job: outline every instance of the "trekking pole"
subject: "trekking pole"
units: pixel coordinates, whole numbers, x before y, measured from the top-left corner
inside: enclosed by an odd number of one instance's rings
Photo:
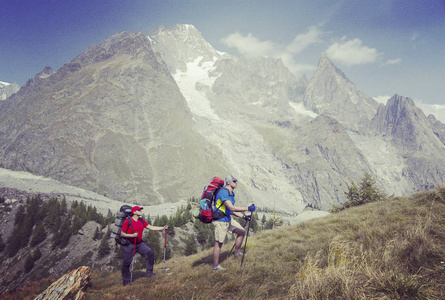
[[[236,239],[235,242],[232,247],[228,255],[229,258],[236,244]]]
[[[165,237],[164,248],[164,268],[163,272],[165,273],[166,269],[165,265],[166,251],[166,247],[167,235],[167,231],[168,230],[164,229],[165,233]]]
[[[235,247],[236,243],[236,239],[235,242],[232,247],[227,257],[231,257],[230,256],[232,252]],[[243,228],[244,230],[247,224],[247,222],[251,222],[249,221],[248,221],[244,224]]]
[[[130,266],[131,277],[130,280],[130,285],[132,282],[133,276],[134,262],[134,255],[131,263]]]
[[[251,212],[251,217],[249,221],[249,224],[247,232],[245,244],[242,258],[240,266],[240,270],[241,269],[243,262],[246,250],[247,242],[248,237],[250,228],[251,222],[253,218],[253,212]]]

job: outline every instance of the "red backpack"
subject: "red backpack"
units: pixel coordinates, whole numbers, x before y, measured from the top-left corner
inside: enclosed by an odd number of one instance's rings
[[[195,218],[198,218],[201,222],[206,223],[211,223],[213,219],[213,205],[215,202],[215,198],[218,192],[224,185],[224,180],[216,176],[212,178],[209,184],[204,187],[203,193],[201,197],[200,206],[199,210],[194,213]]]

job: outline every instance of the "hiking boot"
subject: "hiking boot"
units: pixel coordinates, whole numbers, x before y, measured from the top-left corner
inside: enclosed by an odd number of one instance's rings
[[[152,272],[148,273],[146,273],[145,277],[150,278],[154,277],[158,277],[159,276]]]
[[[213,266],[213,271],[221,271],[226,270],[226,269],[222,267],[222,266],[218,264],[217,266]]]
[[[234,256],[235,258],[242,257],[243,255],[243,254],[242,252],[234,252]],[[245,255],[243,256],[247,256],[247,254],[244,254]]]
[[[132,284],[129,282],[125,282],[124,281],[123,286],[127,286]]]

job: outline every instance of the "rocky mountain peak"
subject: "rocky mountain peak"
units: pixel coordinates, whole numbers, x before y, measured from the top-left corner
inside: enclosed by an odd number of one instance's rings
[[[377,114],[373,119],[373,123],[374,127],[379,133],[386,134],[393,134],[397,127],[403,123],[410,122],[414,121],[413,118],[417,118],[426,119],[422,111],[416,107],[413,100],[396,94],[388,100],[386,105],[379,108]]]
[[[79,62],[82,66],[86,66],[106,60],[118,55],[127,55],[131,56],[146,55],[153,57],[154,55],[147,36],[141,32],[129,33],[125,31],[122,31],[106,39],[98,45],[97,44],[91,45],[88,49],[77,56],[71,62]]]
[[[345,82],[349,84],[353,84],[342,71],[335,66],[329,58],[327,54],[323,52],[320,57],[317,69],[315,75],[314,73],[314,77],[317,76],[325,77],[328,76],[341,77]]]
[[[1,167],[16,170],[25,170],[107,195],[114,199],[141,204],[166,202],[192,195],[195,187],[191,181],[182,176],[188,170],[189,176],[206,178],[211,176],[207,170],[215,164],[206,162],[211,149],[202,150],[207,144],[192,128],[193,120],[189,109],[173,78],[161,58],[152,51],[148,38],[145,34],[120,32],[98,45],[94,45],[63,66],[52,76],[35,83],[34,87],[19,95],[17,101],[0,111]],[[179,191],[171,186],[182,186]]]
[[[421,109],[417,107],[412,99],[395,94],[394,96],[390,98],[385,106],[381,106],[372,121],[373,128],[379,133],[393,140],[398,146],[411,151],[420,149],[431,143],[431,139],[435,141],[437,134],[434,136],[431,126],[431,121],[424,114]],[[426,138],[430,139],[427,143],[424,139]]]
[[[346,75],[333,64],[326,54],[322,53],[317,69],[313,77],[310,81],[306,90],[304,98],[304,103],[307,108],[319,114],[325,114],[335,118],[348,127],[357,130],[364,127],[375,114],[377,110],[378,104],[374,99],[365,95],[359,91],[356,87],[346,76]]]
[[[192,63],[198,60],[201,65],[209,62],[213,63],[227,54],[215,50],[202,36],[200,32],[192,25],[185,24],[179,25],[180,24],[170,27],[161,26],[152,31],[148,34],[151,45],[155,51],[161,53],[162,57],[172,74],[179,72],[177,71],[186,72],[187,70],[187,63]]]
[[[24,86],[28,88],[31,88],[37,85],[43,80],[49,77],[55,73],[49,66],[45,66],[43,69],[43,70],[36,74],[33,78],[29,79],[25,85]]]

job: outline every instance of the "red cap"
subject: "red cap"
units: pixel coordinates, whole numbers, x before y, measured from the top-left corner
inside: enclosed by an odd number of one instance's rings
[[[138,210],[142,210],[143,208],[144,207],[134,206],[131,211],[132,214],[134,214],[134,212]]]

